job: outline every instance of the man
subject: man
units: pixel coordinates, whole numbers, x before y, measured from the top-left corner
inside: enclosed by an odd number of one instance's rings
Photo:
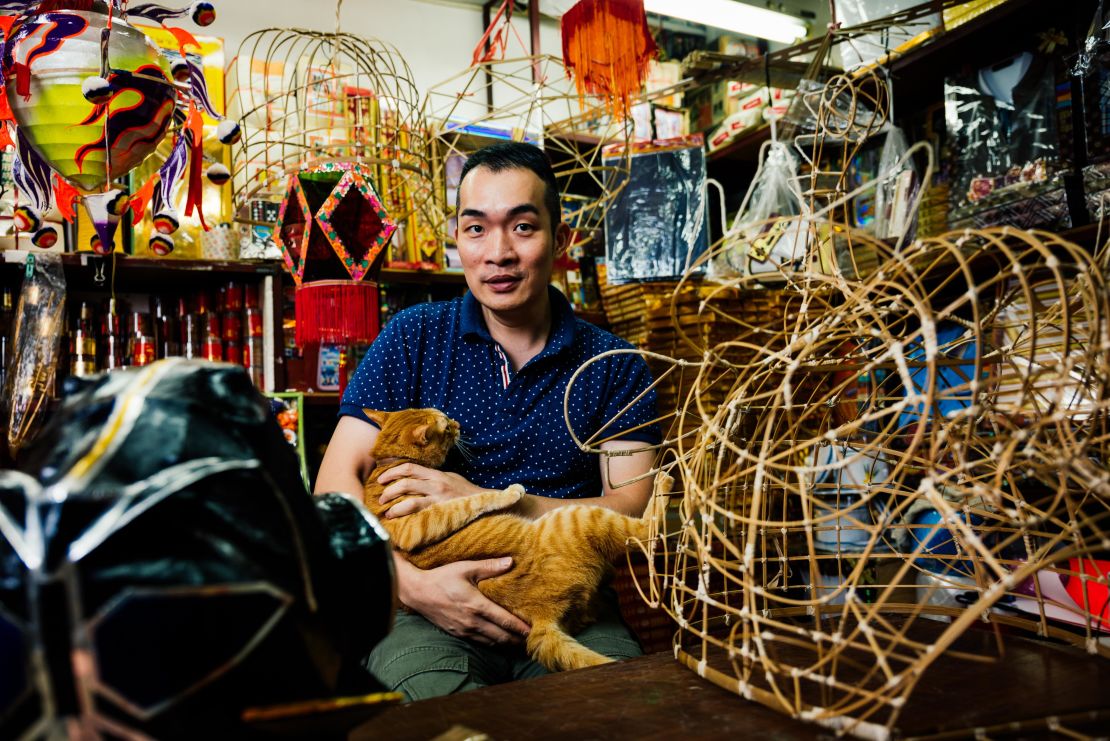
[[[370,452],[379,431],[362,411],[437,407],[460,423],[465,454],[449,458],[444,472],[404,463],[383,475],[382,503],[405,494],[421,495],[393,507],[389,516],[401,516],[446,499],[521,483],[529,493],[521,503],[519,513],[532,518],[572,500],[639,516],[650,498],[651,480],[613,487],[649,470],[654,456],[649,450],[610,458],[580,452],[564,423],[564,394],[571,376],[587,359],[629,344],[576,318],[563,295],[549,286],[554,260],[569,245],[570,229],[561,222],[557,184],[545,154],[529,144],[505,143],[485,148],[469,157],[460,178],[456,240],[469,292],[462,299],[418,305],[398,314],[385,328],[348,384],[337,425],[321,466],[315,491],[359,492],[374,464]],[[399,612],[393,632],[372,653],[368,666],[383,682],[416,700],[543,673],[520,646],[529,625],[481,595],[475,584],[513,568],[508,559],[455,563],[425,572],[396,557],[399,599],[411,612]],[[602,444],[605,449],[635,449],[659,442],[654,396],[646,363],[635,354],[616,354],[593,364],[574,384],[569,408],[576,435],[584,441],[631,404],[631,408],[602,434],[606,438],[625,436]],[[610,613],[577,636],[582,643],[616,659],[640,654],[639,648],[610,603]]]

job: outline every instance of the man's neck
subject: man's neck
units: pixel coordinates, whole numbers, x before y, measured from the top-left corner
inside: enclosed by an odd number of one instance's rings
[[[552,308],[550,298],[545,294],[542,302],[537,302],[537,306],[509,314],[497,313],[483,306],[482,313],[491,337],[502,347],[508,356],[514,370],[518,370],[533,357],[542,351],[550,335],[552,324]]]

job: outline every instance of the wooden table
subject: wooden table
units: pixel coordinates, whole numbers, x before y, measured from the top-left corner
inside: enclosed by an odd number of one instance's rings
[[[433,739],[457,726],[484,733],[496,741],[515,739],[725,739],[750,738],[809,739],[832,736],[829,731],[791,719],[757,703],[746,701],[699,677],[665,652],[618,663],[485,688],[481,690],[394,707],[356,729],[351,739]],[[1110,728],[1110,662],[1073,648],[1007,636],[1005,654],[995,662],[981,663],[945,656],[925,673],[901,716],[895,736],[972,736],[975,728],[990,729],[991,739],[1016,734],[1023,738],[1048,736],[1040,719],[1050,715],[1060,716],[1063,727],[1104,736]],[[978,642],[985,653],[995,640],[988,631],[973,631],[963,639],[965,649]],[[1020,730],[1004,726],[1018,720],[1033,721]]]

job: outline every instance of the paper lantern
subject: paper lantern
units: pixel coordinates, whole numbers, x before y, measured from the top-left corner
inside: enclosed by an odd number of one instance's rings
[[[123,176],[153,152],[168,130],[176,100],[169,63],[150,39],[120,16],[112,18],[106,82],[111,88],[95,96],[97,100],[108,99],[108,103],[90,103],[82,89],[88,79],[101,77],[101,37],[109,25],[109,16],[94,5],[92,11],[62,10],[24,16],[12,28],[3,63],[14,79],[8,82],[6,95],[13,117],[29,144],[60,176],[86,193],[98,190],[112,177]]]
[[[347,278],[354,281],[361,280],[381,256],[396,228],[377,195],[365,168],[357,163],[329,163],[301,171],[290,177],[279,212],[274,238],[282,249],[283,259],[297,286],[310,280]]]
[[[130,7],[115,0],[13,0],[3,3],[5,11],[19,16],[3,23],[7,32],[0,46],[0,84],[6,88],[0,96],[0,145],[15,144],[17,155],[11,168],[20,207],[18,227],[33,231],[54,200],[65,219],[73,220],[75,200],[83,198],[97,235],[89,242],[96,251],[110,251],[122,211],[111,208],[121,202],[111,184],[149,158],[175,123],[172,148],[164,164],[139,187],[131,206],[134,222],[140,221],[149,202],[160,212],[182,180],[188,183],[185,216],[195,213],[207,229],[201,209],[203,113],[223,122],[209,96],[202,68],[190,59],[189,48],[199,47],[198,41],[184,29],[163,26],[167,20],[192,14],[198,23],[205,26],[215,18],[211,3],[204,2],[182,9],[165,8],[153,2]],[[147,35],[128,22],[133,16],[161,24],[176,41],[181,58],[174,66]],[[238,125],[224,123],[220,137],[227,142],[234,141]],[[228,177],[217,170],[210,177]]]
[[[609,99],[612,115],[623,118],[628,114],[631,96],[640,92],[646,79],[648,66],[658,50],[647,25],[643,0],[581,0],[563,15],[561,23],[563,56],[568,76],[573,72],[580,99],[588,93]]]

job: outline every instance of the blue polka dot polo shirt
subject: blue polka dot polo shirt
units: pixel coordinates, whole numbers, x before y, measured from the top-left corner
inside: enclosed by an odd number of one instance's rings
[[[632,347],[619,337],[577,318],[563,294],[551,287],[552,330],[544,349],[515,373],[500,346],[490,337],[478,301],[469,293],[455,300],[417,305],[398,313],[383,329],[348,384],[338,413],[368,421],[362,409],[393,411],[408,408],[436,407],[459,422],[470,460],[453,449],[444,467],[483,487],[500,489],[519,482],[530,493],[560,498],[578,498],[602,495],[602,483],[598,457],[579,451],[567,429],[563,414],[564,392],[574,372],[589,359],[610,350]],[[576,379],[569,406],[571,421],[580,440],[587,440],[650,385],[652,376],[644,360],[636,354],[617,354],[598,361]],[[602,439],[621,433],[620,439],[656,444],[661,440],[658,424],[631,430],[656,418],[656,396],[652,390],[602,433]]]

